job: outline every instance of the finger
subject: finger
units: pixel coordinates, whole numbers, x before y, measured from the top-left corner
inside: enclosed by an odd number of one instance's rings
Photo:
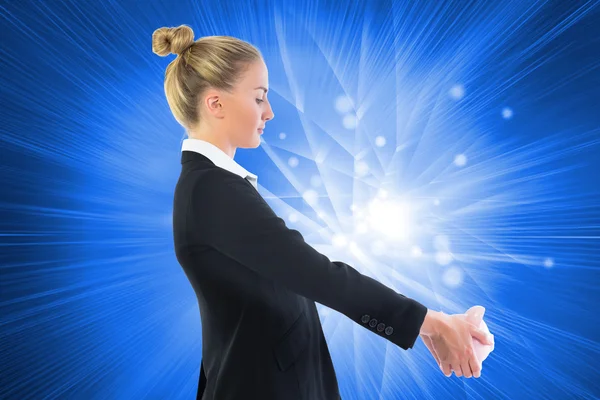
[[[430,338],[427,336],[423,336],[423,341],[430,352],[434,357],[438,366],[441,364],[440,360]]]
[[[435,360],[438,365],[442,364],[441,363],[439,356],[438,357],[437,353],[433,347],[433,345],[429,345],[430,351],[434,357]]]
[[[473,373],[473,377],[478,378],[481,376],[481,366],[479,362],[473,358],[472,357],[469,361],[469,364]]]
[[[461,364],[464,376],[467,378],[471,378],[473,376],[473,372],[471,368],[471,364],[472,365],[477,361],[476,358],[474,349],[472,344],[472,340],[471,339],[471,344],[468,348],[466,352],[464,360]]]
[[[446,377],[450,377],[452,373],[449,363],[446,363],[442,362],[440,368],[441,366],[442,371]]]
[[[466,378],[471,378],[472,376],[472,372],[469,364],[469,360],[467,360],[461,364],[461,368],[464,376]]]
[[[474,317],[479,321],[482,320],[485,314],[486,309],[482,306],[474,306],[469,309],[469,310]]]
[[[457,377],[461,377],[463,375],[462,370],[460,363],[456,363],[454,368],[454,372]]]
[[[478,328],[473,327],[471,330],[471,336],[474,338],[478,339],[481,343],[490,345],[494,344],[494,339],[492,334],[489,334],[483,330]]]

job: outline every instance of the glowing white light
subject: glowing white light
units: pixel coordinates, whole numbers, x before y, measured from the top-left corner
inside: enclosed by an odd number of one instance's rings
[[[463,272],[459,268],[455,267],[449,267],[444,273],[442,279],[444,284],[450,287],[458,287],[462,283],[463,279]]]
[[[440,204],[440,200],[438,199],[434,199],[434,202],[433,200],[434,205],[439,206]]]
[[[347,129],[355,129],[357,124],[357,117],[353,114],[348,114],[343,117],[343,126]]]
[[[434,237],[433,242],[435,249],[441,251],[450,249],[450,241],[448,236],[444,235],[438,235]]]
[[[286,137],[286,133],[283,133],[283,132],[279,134],[279,138],[282,140],[284,140]]]
[[[452,98],[456,100],[459,100],[463,98],[465,94],[465,90],[463,85],[459,84],[456,85],[455,85],[450,89],[449,93]]]
[[[317,211],[317,216],[322,219],[324,219],[325,215],[324,213],[319,211],[318,213]]]
[[[310,185],[316,188],[322,186],[322,180],[320,176],[318,175],[313,175],[310,179]]]
[[[422,257],[423,253],[422,249],[418,246],[413,246],[411,250],[411,255],[416,258]]]
[[[363,234],[367,233],[369,229],[367,224],[363,222],[357,224],[355,230],[356,233],[359,234]]]
[[[318,203],[318,194],[315,190],[309,189],[310,190],[306,190],[303,194],[303,198],[309,205],[314,206]]]
[[[502,111],[502,115],[504,119],[511,119],[513,115],[513,111],[511,108],[507,107],[504,107]]]
[[[467,157],[463,154],[460,154],[455,156],[454,163],[457,166],[462,167],[466,165],[467,161]]]
[[[548,268],[550,268],[554,266],[554,260],[551,258],[546,258],[544,261],[544,266]]]
[[[355,167],[356,174],[360,177],[365,176],[369,171],[369,167],[367,163],[363,161],[361,161],[357,163]]]
[[[332,243],[335,247],[344,247],[346,246],[348,242],[346,237],[344,235],[338,234],[336,234],[333,236]]]
[[[404,203],[387,202],[376,199],[369,204],[369,219],[370,224],[374,229],[383,233],[387,237],[400,240],[405,239],[409,236],[411,225],[410,216],[411,210],[408,204]]]
[[[352,241],[348,244],[348,249],[351,255],[358,258],[359,259],[363,259],[367,256],[361,248],[360,248],[356,242]]]
[[[377,136],[375,140],[375,143],[377,147],[384,147],[386,144],[386,138],[382,136]]]
[[[288,220],[293,223],[297,222],[298,220],[299,219],[297,214],[293,213],[289,215]]]
[[[379,256],[385,254],[386,250],[386,246],[384,242],[380,240],[376,240],[371,246],[371,251],[374,255]]]
[[[357,210],[357,206],[355,204],[351,204],[350,208],[352,211],[356,211]]]
[[[353,106],[352,101],[348,96],[344,96],[342,95],[343,96],[338,96],[335,101],[335,109],[341,114],[345,114],[352,110]]]
[[[452,262],[453,258],[452,254],[448,251],[440,251],[435,254],[435,258],[437,263],[443,266],[450,264]]]
[[[288,161],[289,166],[293,168],[299,165],[299,160],[295,157],[290,157]]]
[[[382,189],[381,188],[378,192],[378,197],[384,199],[386,199],[388,196],[388,192],[386,190]]]

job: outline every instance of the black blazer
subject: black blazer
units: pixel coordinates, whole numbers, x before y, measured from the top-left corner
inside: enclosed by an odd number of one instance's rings
[[[417,338],[427,311],[425,306],[400,294],[340,261],[332,261],[306,243],[299,231],[287,227],[248,180],[217,166],[200,152],[182,151],[182,169],[174,194],[173,223],[176,256],[195,292],[199,303],[202,329],[202,362],[197,398],[205,400],[253,399],[302,400],[340,400],[337,380],[316,307],[315,301],[340,312],[365,328],[406,350],[412,347]]]

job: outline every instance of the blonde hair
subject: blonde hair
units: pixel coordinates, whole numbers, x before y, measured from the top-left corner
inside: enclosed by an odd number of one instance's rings
[[[172,53],[179,55],[166,67],[164,86],[167,101],[175,119],[185,128],[190,131],[199,122],[201,116],[198,109],[198,99],[211,87],[231,93],[234,87],[245,71],[253,62],[263,59],[259,50],[249,43],[231,36],[207,36],[194,41],[194,34],[192,29],[185,24],[178,27],[163,27],[155,30],[152,36],[152,51],[159,56],[166,56]]]

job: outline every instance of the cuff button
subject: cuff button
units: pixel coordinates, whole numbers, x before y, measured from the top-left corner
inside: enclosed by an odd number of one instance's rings
[[[385,328],[385,334],[389,335],[388,336],[392,334],[394,330],[393,329],[391,326],[387,326],[389,327]]]

